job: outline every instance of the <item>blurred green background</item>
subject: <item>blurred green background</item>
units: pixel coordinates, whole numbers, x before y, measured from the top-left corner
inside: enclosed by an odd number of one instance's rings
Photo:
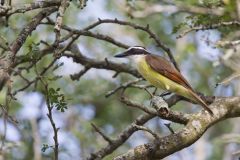
[[[235,79],[227,83],[222,84],[216,87],[216,84],[238,72],[240,63],[239,52],[239,45],[233,46],[222,46],[218,44],[222,41],[230,41],[240,39],[239,26],[227,26],[211,30],[191,32],[180,38],[175,38],[185,30],[195,26],[208,25],[225,21],[239,20],[240,14],[238,8],[240,4],[239,0],[209,0],[163,1],[151,0],[147,1],[135,0],[88,0],[85,8],[81,9],[77,0],[73,0],[64,16],[64,24],[73,28],[80,29],[96,22],[99,18],[103,19],[107,18],[112,19],[116,18],[145,26],[149,24],[150,28],[172,51],[182,73],[195,89],[207,95],[224,96],[236,96],[240,95],[239,80]],[[119,101],[120,91],[106,99],[105,94],[124,83],[135,79],[132,75],[122,73],[113,79],[114,71],[91,69],[78,81],[72,81],[70,75],[78,72],[84,67],[74,62],[70,58],[62,57],[57,61],[56,65],[64,64],[55,70],[48,71],[45,76],[48,80],[49,85],[53,88],[60,88],[66,99],[68,108],[63,113],[57,110],[53,112],[56,125],[60,127],[59,134],[60,152],[59,159],[84,159],[92,152],[108,144],[91,127],[92,122],[103,130],[109,136],[114,137],[137,117],[141,111],[127,107]],[[32,86],[16,95],[17,100],[11,100],[9,114],[17,119],[19,123],[6,122],[7,126],[5,141],[2,151],[5,159],[28,160],[32,159],[43,160],[51,159],[53,152],[51,147],[45,146],[53,146],[53,131],[46,115],[47,111],[44,96],[43,88],[39,83],[36,87]],[[222,159],[227,160],[238,158],[240,128],[238,122],[239,118],[234,118],[217,124],[211,128],[193,145],[164,159],[167,160],[218,160]],[[154,41],[144,32],[127,27],[114,24],[103,24],[91,31],[107,35],[129,46],[140,45],[145,47],[153,53],[167,57],[161,48],[157,47]],[[97,60],[104,60],[104,58],[120,63],[125,63],[131,67],[127,60],[116,60],[113,55],[124,50],[107,42],[98,40],[94,38],[81,36],[76,43],[83,54]],[[55,34],[51,25],[40,25],[31,35],[18,53],[18,57],[33,59],[39,57],[39,51],[45,47],[38,44],[42,40],[50,44],[54,42]],[[36,10],[20,14],[15,14],[9,17],[7,24],[4,17],[0,17],[0,34],[10,45],[23,28],[40,10]],[[135,146],[148,142],[152,138],[148,134],[138,131],[113,153],[104,159],[109,160]],[[125,94],[132,99],[144,104],[149,104],[149,96],[144,90],[129,88]],[[171,134],[164,124],[168,122],[155,117],[145,125],[158,132],[162,136]],[[40,71],[50,63],[53,58],[51,55],[44,57],[36,66],[22,73],[30,80],[36,76],[35,69]],[[190,113],[198,111],[201,107],[185,102],[179,102],[172,109]],[[18,76],[11,76],[13,92],[26,85],[24,80]],[[194,7],[209,8],[216,11],[220,9],[219,14],[201,13]],[[35,1],[25,0],[20,1],[12,0],[12,6],[18,6]],[[0,120],[0,132],[4,140],[4,121],[3,116]],[[5,102],[6,88],[0,94],[1,103]],[[177,130],[184,126],[172,124],[173,129]],[[30,63],[25,63],[16,67],[27,67]],[[49,16],[55,21],[56,14]],[[40,155],[40,159],[37,159],[36,154]],[[45,152],[40,150],[45,147]],[[148,82],[141,82],[142,85]]]

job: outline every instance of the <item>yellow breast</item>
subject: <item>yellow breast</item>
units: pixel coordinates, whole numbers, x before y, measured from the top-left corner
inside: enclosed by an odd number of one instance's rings
[[[169,79],[155,71],[148,65],[146,61],[144,55],[142,58],[137,61],[137,68],[140,74],[148,81],[153,85],[158,88],[159,88],[173,92],[178,93],[176,94],[182,95],[188,98],[190,97],[188,90],[184,87]]]

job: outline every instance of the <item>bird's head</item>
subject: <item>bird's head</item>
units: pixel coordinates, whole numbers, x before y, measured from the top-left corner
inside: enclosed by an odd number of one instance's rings
[[[134,47],[130,47],[125,51],[121,53],[114,56],[114,57],[119,58],[128,57],[143,56],[149,54],[150,54],[144,47],[140,46],[132,46]]]

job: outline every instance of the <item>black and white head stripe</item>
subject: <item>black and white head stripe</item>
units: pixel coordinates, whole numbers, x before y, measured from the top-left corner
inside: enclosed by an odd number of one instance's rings
[[[141,46],[134,46],[129,48],[128,48],[126,52],[128,52],[130,56],[131,55],[137,55],[144,54],[148,54],[150,53],[146,50],[147,49]]]
[[[130,47],[126,50],[136,49],[145,50],[146,52],[146,48],[141,46],[132,46],[134,47]]]
[[[125,52],[115,55],[115,57],[119,57],[118,58],[130,56],[137,55],[143,55],[150,54],[144,47],[140,46],[132,46],[134,47],[129,47]]]

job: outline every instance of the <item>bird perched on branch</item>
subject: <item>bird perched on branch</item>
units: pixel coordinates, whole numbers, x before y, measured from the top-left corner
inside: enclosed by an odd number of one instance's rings
[[[187,98],[199,104],[211,114],[213,114],[213,113],[209,108],[208,106],[201,97],[197,95],[197,94],[193,89],[188,82],[174,66],[167,60],[160,56],[154,55],[147,51],[144,47],[139,46],[135,46],[127,49],[125,52],[115,55],[115,57],[120,58],[126,57],[131,58],[136,65],[137,67],[138,72],[148,81],[153,85],[158,88],[160,88],[177,94]]]

